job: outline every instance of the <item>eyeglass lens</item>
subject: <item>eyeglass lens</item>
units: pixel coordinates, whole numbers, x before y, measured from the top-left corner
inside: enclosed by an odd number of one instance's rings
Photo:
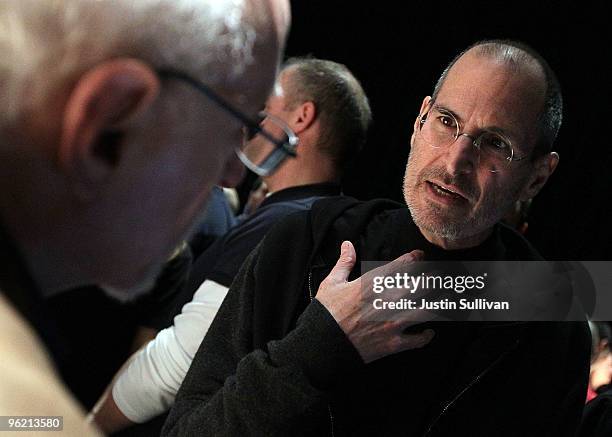
[[[460,135],[465,135],[471,138],[475,147],[479,150],[479,160],[480,164],[492,169],[508,164],[512,160],[513,154],[513,150],[508,141],[498,134],[490,132],[483,132],[475,138],[466,134],[461,134],[459,124],[455,117],[451,114],[432,108],[429,112],[423,115],[420,122],[421,126],[420,131],[423,140],[432,147],[441,148],[447,147],[454,143]]]

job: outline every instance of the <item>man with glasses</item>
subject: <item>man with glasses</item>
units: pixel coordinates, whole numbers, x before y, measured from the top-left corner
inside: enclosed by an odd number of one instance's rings
[[[365,140],[371,116],[368,100],[359,83],[345,66],[334,62],[312,58],[292,58],[285,63],[261,116],[259,126],[269,136],[247,129],[247,137],[239,155],[249,167],[260,174],[269,191],[266,198],[254,213],[218,240],[195,261],[188,285],[180,296],[186,304],[171,326],[158,334],[156,339],[134,357],[130,363],[120,374],[95,413],[96,419],[102,429],[111,433],[133,422],[142,423],[168,410],[197,350],[240,267],[249,254],[278,220],[292,213],[308,210],[319,199],[340,194],[340,180],[344,169],[358,153]],[[270,136],[293,147],[297,153],[279,146],[270,140]],[[293,154],[295,158],[285,159]]]
[[[289,3],[283,0],[226,0],[182,2],[173,1],[68,0],[57,2],[30,0],[6,0],[0,4],[0,99],[3,108],[0,117],[0,142],[2,186],[0,190],[0,327],[0,415],[64,416],[62,435],[88,435],[79,407],[56,378],[45,348],[57,362],[65,358],[61,334],[45,311],[45,298],[61,291],[85,285],[96,285],[128,295],[149,287],[164,262],[197,220],[214,183],[236,184],[242,176],[242,166],[234,151],[240,143],[245,118],[255,119],[274,82],[289,23]],[[229,106],[242,109],[239,117]]]
[[[561,96],[556,78],[547,63],[531,49],[513,41],[483,41],[460,54],[443,73],[431,97],[425,97],[415,121],[404,185],[407,208],[389,201],[362,202],[340,198],[318,201],[309,212],[293,215],[272,229],[244,265],[195,357],[165,425],[163,436],[216,435],[459,436],[573,435],[580,417],[589,363],[589,341],[584,323],[431,323],[427,327],[415,325],[425,314],[417,310],[401,310],[391,319],[376,319],[376,308],[366,305],[372,275],[389,276],[424,265],[418,259],[436,261],[505,260],[542,260],[533,247],[515,231],[498,223],[515,203],[535,196],[555,169],[559,158],[551,149],[561,122]],[[394,261],[359,278],[359,261]],[[410,289],[395,290],[396,299],[410,295]]]

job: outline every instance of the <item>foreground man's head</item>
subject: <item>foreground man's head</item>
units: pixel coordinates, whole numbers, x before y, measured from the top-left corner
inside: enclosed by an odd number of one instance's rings
[[[483,42],[469,49],[453,61],[440,79],[432,97],[425,98],[414,126],[411,150],[404,183],[404,195],[415,222],[425,236],[432,242],[448,249],[476,246],[489,235],[494,224],[501,220],[518,200],[527,200],[535,196],[555,169],[558,162],[558,155],[550,151],[561,122],[561,95],[554,74],[543,60],[531,50],[512,42]]]
[[[162,69],[177,70],[202,83],[249,118],[255,118],[273,85],[289,22],[288,2],[275,0],[155,1],[68,0],[61,2],[43,2],[36,0],[7,0],[0,7],[0,101],[4,110],[0,120],[1,177],[4,182],[0,194],[0,217],[3,226],[20,249],[40,287],[51,289],[94,283],[127,289],[152,276],[198,218],[213,183],[235,184],[243,173],[233,150],[241,143],[242,122],[187,82],[159,74]]]

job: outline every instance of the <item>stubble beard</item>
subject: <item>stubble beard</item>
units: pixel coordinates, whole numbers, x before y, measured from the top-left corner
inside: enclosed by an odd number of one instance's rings
[[[415,169],[415,156],[413,152],[414,147],[410,152],[403,185],[404,197],[414,222],[418,228],[445,240],[454,241],[466,239],[479,234],[491,228],[504,217],[518,198],[523,184],[516,184],[513,190],[493,193],[490,198],[485,200],[475,213],[466,211],[464,215],[459,211],[454,211],[419,197],[422,192],[426,180],[433,179],[440,180],[461,187],[464,192],[474,198],[478,195],[479,191],[474,182],[470,182],[465,178],[454,178],[443,169],[438,167],[430,167],[423,169],[419,174]]]

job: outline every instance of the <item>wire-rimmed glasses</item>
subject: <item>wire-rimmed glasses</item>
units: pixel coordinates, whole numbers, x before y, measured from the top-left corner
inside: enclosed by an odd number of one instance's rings
[[[449,147],[461,136],[465,136],[472,140],[472,144],[478,151],[478,164],[493,172],[497,172],[505,167],[509,166],[511,162],[523,160],[528,155],[516,156],[514,148],[510,140],[500,133],[491,131],[482,131],[477,137],[461,132],[461,125],[451,112],[433,105],[430,109],[419,116],[419,133],[424,142],[435,148],[442,148]]]

